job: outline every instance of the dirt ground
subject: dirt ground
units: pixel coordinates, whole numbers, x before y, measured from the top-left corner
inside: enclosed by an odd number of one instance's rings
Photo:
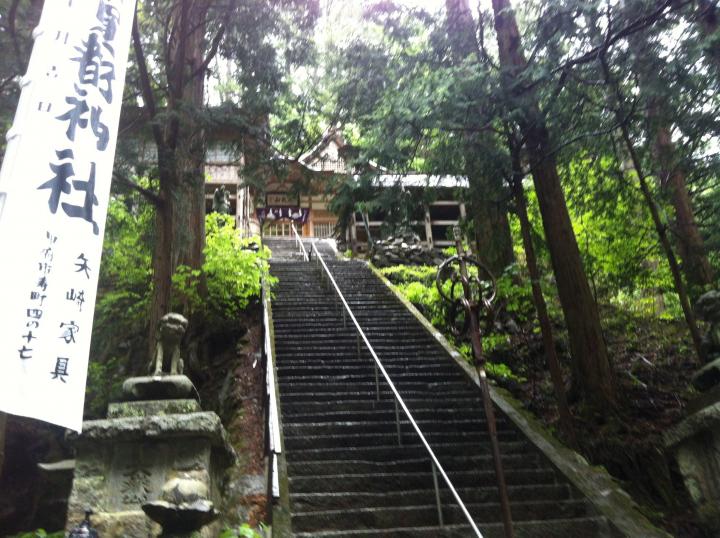
[[[594,465],[604,466],[638,502],[651,520],[678,538],[701,538],[706,536],[697,525],[673,457],[663,448],[662,434],[685,416],[687,403],[695,395],[690,387],[690,378],[698,366],[684,324],[674,321],[648,320],[613,311],[605,313],[605,335],[616,376],[621,399],[618,413],[609,419],[587,415],[572,398],[572,391],[568,388],[580,452]],[[559,436],[558,416],[554,393],[544,355],[540,335],[532,332],[531,328],[523,328],[519,333],[508,335],[506,344],[497,347],[490,353],[490,361],[506,363],[520,379],[496,379],[498,384],[508,389]],[[567,346],[561,327],[556,327],[558,351],[565,370],[565,379],[570,380]]]

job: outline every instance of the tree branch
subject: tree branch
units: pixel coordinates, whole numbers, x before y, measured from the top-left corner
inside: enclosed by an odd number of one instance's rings
[[[155,100],[148,72],[147,65],[140,37],[138,22],[138,13],[136,8],[135,16],[133,22],[132,32],[133,46],[137,62],[140,80],[140,88],[144,103],[144,108],[150,121],[153,134],[156,144],[160,147],[163,142],[163,137],[161,129],[154,121],[157,112]]]
[[[15,54],[15,60],[18,71],[21,75],[23,71],[23,66],[21,60],[22,56],[23,56],[21,52],[15,25],[17,16],[17,11],[19,6],[20,0],[13,0],[8,11],[8,30],[10,34]]]
[[[212,40],[210,49],[208,53],[203,61],[197,69],[192,73],[191,78],[192,79],[202,74],[208,67],[210,63],[217,53],[219,45],[225,32],[225,25],[222,25]]]
[[[157,208],[163,204],[163,200],[157,193],[138,184],[127,177],[114,170],[113,175],[114,180],[138,192]]]

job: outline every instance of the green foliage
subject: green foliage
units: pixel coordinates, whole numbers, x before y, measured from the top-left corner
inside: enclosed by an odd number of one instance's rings
[[[503,363],[496,363],[488,361],[485,366],[488,375],[492,378],[502,380],[511,380],[519,383],[523,383],[527,381],[527,379],[521,376],[514,374],[510,367]]]
[[[113,193],[110,198],[104,238],[92,339],[85,406],[86,417],[103,417],[108,400],[115,396],[122,378],[141,369],[146,355],[147,315],[151,286],[151,246],[154,215],[154,208],[138,193]],[[146,188],[151,182],[142,178],[137,181]]]
[[[497,294],[496,303],[502,306],[506,313],[516,321],[520,323],[533,319],[535,316],[535,309],[532,295],[531,282],[522,272],[522,268],[517,264],[511,264],[497,279]]]
[[[246,307],[252,299],[261,296],[261,279],[264,275],[271,285],[276,280],[269,275],[268,261],[271,252],[265,247],[261,247],[258,238],[242,239],[234,227],[232,216],[212,213],[206,216],[206,245],[204,251],[205,260],[201,270],[193,270],[186,266],[179,266],[173,277],[174,296],[187,313],[201,312],[209,319],[233,319]],[[203,283],[207,290],[207,299],[203,299],[202,288]]]
[[[429,319],[433,325],[449,331],[445,321],[445,306],[436,287],[435,281],[436,267],[432,266],[411,266],[400,265],[380,269],[381,273],[396,285],[397,289]],[[444,290],[449,293],[449,282],[445,282],[448,287]]]
[[[446,304],[439,294],[435,281],[437,268],[433,266],[413,266],[399,265],[380,269],[380,272],[393,283],[401,294],[425,315],[435,327],[441,331],[448,340],[457,342],[460,353],[469,361],[473,360],[472,348],[469,342],[457,339],[452,333],[446,319]],[[515,276],[515,268],[510,268],[498,281],[499,298],[505,305],[506,310],[516,315],[521,312],[526,316],[528,307],[532,308],[529,286],[514,286],[511,281]],[[497,379],[506,379],[523,382],[523,378],[516,376],[506,364],[487,362],[486,369],[489,375]],[[507,345],[508,335],[491,333],[483,336],[483,351],[488,357],[494,350]],[[448,280],[443,283],[443,292],[450,296],[452,283]],[[460,295],[460,287],[456,285],[455,294]]]
[[[246,523],[238,527],[229,529],[225,529],[220,533],[219,538],[266,538],[266,527],[261,524],[259,532]]]
[[[14,535],[6,537],[9,538],[65,538],[65,532],[61,531],[51,533],[47,533],[44,529],[38,529],[31,532],[21,533]]]
[[[519,383],[523,383],[528,380],[521,376],[516,375],[507,364],[500,362],[485,361],[485,369],[488,376],[494,379],[502,381],[513,381]],[[484,336],[483,341],[483,347],[485,355],[490,355],[494,349],[500,345],[507,343],[507,336],[494,334]],[[473,353],[471,344],[466,342],[458,346],[458,350],[465,359],[472,364],[473,361]]]
[[[154,215],[153,207],[137,194],[113,195],[109,201],[106,229],[103,245],[103,256],[100,270],[99,293],[96,308],[96,326],[110,326],[117,332],[119,322],[126,333],[135,327],[147,312],[152,271],[150,246]],[[140,184],[148,185],[149,181],[141,178]]]
[[[420,282],[428,286],[434,285],[437,269],[435,266],[420,266],[399,265],[380,269],[381,273],[391,281],[396,284],[401,284],[410,281]]]
[[[118,400],[121,394],[122,384],[125,378],[125,366],[121,358],[112,356],[103,362],[91,360],[88,365],[86,394],[85,399],[85,412],[86,416],[95,417],[103,417],[109,401]]]

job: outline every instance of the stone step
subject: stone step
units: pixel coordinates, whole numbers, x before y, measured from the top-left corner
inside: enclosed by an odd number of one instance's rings
[[[291,491],[298,493],[305,492],[373,492],[402,491],[406,489],[433,489],[433,480],[431,468],[425,472],[414,472],[359,474],[347,474],[312,476],[290,476],[289,481]],[[511,485],[556,484],[556,479],[555,471],[548,469],[505,469],[506,484]],[[496,485],[496,476],[493,469],[479,471],[473,470],[453,472],[448,472],[448,476],[455,487],[487,486]]]
[[[421,489],[397,492],[301,493],[291,493],[290,497],[294,510],[301,512],[309,512],[317,510],[324,510],[354,508],[358,506],[373,507],[398,506],[410,506],[435,502],[435,490]],[[508,487],[508,496],[511,501],[517,501],[539,499],[550,501],[559,501],[571,499],[571,490],[567,484],[540,484],[538,485],[514,485]],[[457,490],[463,502],[475,503],[498,502],[499,496],[496,484],[485,487],[474,486]],[[453,504],[457,501],[448,489],[441,488],[441,501],[442,505]]]
[[[397,439],[393,438],[388,445],[379,445],[347,447],[319,447],[287,449],[286,454],[288,462],[335,461],[345,459],[379,461],[401,461],[407,458],[424,458],[429,456],[424,445],[406,443],[402,446],[397,445]],[[442,463],[445,458],[470,454],[479,455],[492,455],[491,445],[474,442],[462,441],[449,442],[440,441],[430,444]],[[521,454],[527,454],[531,452],[530,446],[525,440],[506,441],[502,445],[502,453],[506,455]]]
[[[368,365],[363,373],[355,373],[349,374],[345,373],[314,375],[310,373],[289,375],[284,377],[283,383],[304,384],[315,384],[319,383],[328,385],[341,384],[346,384],[354,387],[360,385],[368,383],[374,383],[375,375],[373,365]],[[457,372],[438,372],[430,376],[423,373],[415,373],[394,369],[387,372],[395,386],[409,386],[408,383],[418,384],[424,386],[435,386],[440,383],[467,385],[466,381]],[[382,373],[379,378],[383,379]]]
[[[311,337],[318,340],[333,340],[340,339],[355,340],[357,335],[357,330],[349,325],[346,329],[340,324],[337,326],[319,326],[317,327],[305,326],[305,331],[299,328],[295,330],[284,329],[280,334],[276,334],[275,343],[288,341],[292,342],[301,341],[306,341]],[[422,330],[407,330],[398,335],[391,326],[386,325],[381,328],[369,330],[363,329],[367,337],[378,339],[385,338],[397,343],[403,343],[409,341],[414,341],[433,342],[428,334]]]
[[[351,400],[357,400],[376,401],[376,392],[373,384],[372,389],[360,391],[351,389],[343,391],[337,391],[333,390],[309,392],[300,390],[293,392],[289,391],[290,387],[285,386],[281,391],[281,406],[284,407],[288,404],[321,401],[327,406],[335,407],[336,403],[346,399]],[[401,393],[403,399],[423,400],[425,401],[442,400],[443,393],[437,392],[410,390],[403,389]],[[470,398],[474,395],[468,390],[447,391],[446,395],[450,398]],[[392,393],[381,385],[380,399],[392,402],[394,397]]]
[[[479,407],[481,403],[479,398],[477,394],[460,397],[442,399],[442,408],[433,404],[433,400],[417,399],[409,399],[403,396],[406,404],[410,410],[436,408],[440,411],[452,413],[456,409],[466,409],[472,407],[473,412],[482,413]],[[386,399],[379,402],[373,399],[347,399],[333,403],[331,409],[336,412],[360,412],[377,410],[394,412],[394,405],[392,400]],[[325,412],[330,408],[326,402],[313,401],[299,402],[281,401],[282,417],[292,422],[297,415],[306,415]]]
[[[469,525],[447,525],[442,527],[436,526],[415,527],[403,526],[381,529],[321,530],[294,533],[294,538],[449,538],[467,538],[474,535]],[[518,522],[513,525],[516,538],[585,538],[596,537],[601,538],[612,537],[605,519],[598,517],[584,517],[571,519],[555,519],[548,521],[528,521]],[[503,525],[499,523],[480,523],[479,528],[484,538],[502,538],[506,537]]]
[[[310,342],[305,345],[295,346],[281,343],[275,347],[277,356],[286,355],[301,358],[309,356],[332,357],[347,355],[351,358],[357,355],[357,342],[340,342],[330,345]],[[382,343],[374,345],[371,340],[371,345],[381,361],[387,356],[401,356],[409,357],[422,354],[431,357],[437,353],[437,348],[433,345],[416,344],[408,345],[397,348],[391,343]],[[360,348],[362,356],[370,356],[365,345],[361,341]]]
[[[339,355],[346,354],[352,356],[357,354],[357,337],[316,339],[309,335],[306,339],[296,338],[285,340],[276,340],[275,348],[278,355],[285,354],[308,353],[334,351]],[[439,353],[436,346],[432,343],[417,339],[408,338],[395,340],[388,336],[373,338],[366,335],[372,347],[381,360],[384,353],[391,351],[395,352],[402,351],[407,357],[422,352],[431,356]],[[362,339],[360,343],[361,352],[369,355],[366,345]]]
[[[286,439],[297,437],[329,435],[346,435],[360,433],[370,434],[389,433],[396,433],[397,424],[394,419],[381,421],[377,420],[321,422],[305,423],[283,423]],[[437,433],[487,432],[486,422],[475,419],[452,419],[441,421],[435,419],[423,420],[415,417],[416,422],[421,431],[426,435]],[[409,433],[414,431],[406,416],[400,410],[400,431]],[[507,423],[497,424],[498,432],[506,433],[515,432]]]
[[[415,526],[427,526],[439,523],[436,504],[428,504],[416,506],[394,507],[349,508],[338,510],[293,513],[293,527],[296,532],[308,532],[314,530],[349,530],[355,528],[371,528],[376,529],[391,528],[401,521],[404,525]],[[512,520],[517,522],[524,521],[578,518],[587,515],[585,505],[580,501],[554,501],[535,500],[531,501],[517,501],[511,504]],[[473,520],[487,522],[502,522],[502,513],[499,503],[465,504]],[[443,520],[449,525],[466,523],[467,519],[456,504],[442,506]]]
[[[316,448],[349,447],[362,447],[388,445],[397,442],[396,432],[377,433],[369,432],[347,434],[340,437],[336,435],[317,435],[312,438],[289,435],[285,436],[285,446],[289,450]],[[436,443],[466,443],[489,444],[486,432],[471,431],[467,432],[422,432],[431,447]],[[408,427],[402,431],[402,438],[403,446],[420,446],[421,442],[416,432]],[[520,434],[514,431],[499,431],[498,436],[500,443],[521,440]]]
[[[283,378],[279,383],[280,388],[285,392],[291,393],[304,392],[310,392],[317,394],[328,392],[339,393],[346,392],[366,391],[370,393],[376,390],[374,379],[365,381],[345,381],[341,379],[318,379],[312,382],[298,381]],[[393,383],[404,391],[423,393],[442,393],[446,390],[450,394],[460,391],[470,391],[470,385],[463,380],[437,383],[434,379],[419,381],[414,378],[405,380],[399,377],[396,379],[392,379]],[[387,391],[384,385],[384,378],[380,374],[380,392]]]
[[[347,375],[362,375],[374,370],[373,366],[366,361],[362,363],[348,364],[342,363],[338,364],[316,363],[312,362],[294,365],[288,365],[285,359],[282,365],[277,365],[278,375],[291,377],[302,376]],[[390,375],[405,374],[432,376],[454,374],[461,379],[462,374],[455,364],[447,364],[427,361],[423,362],[405,363],[393,361],[389,364],[382,363]]]
[[[360,410],[352,408],[348,410],[336,410],[328,411],[326,406],[319,408],[313,413],[291,413],[283,408],[284,425],[288,426],[309,423],[328,423],[339,422],[372,421],[382,422],[395,420],[394,405],[387,405],[384,409]],[[432,421],[463,420],[475,421],[479,425],[485,425],[484,415],[480,409],[460,408],[433,408],[429,406],[415,407],[408,406],[415,420],[422,422]],[[509,424],[504,417],[498,417],[497,422],[499,427]]]
[[[317,365],[360,366],[366,365],[373,366],[377,363],[365,346],[361,345],[359,355],[357,345],[342,350],[339,346],[328,346],[323,349],[313,349],[299,348],[294,351],[288,348],[276,350],[276,358],[279,366],[304,365],[312,366]],[[375,353],[381,364],[394,367],[422,365],[449,365],[459,370],[457,365],[441,362],[431,350],[423,349],[418,350],[408,349],[382,349],[374,347]]]
[[[298,462],[294,461],[288,463],[288,468],[293,475],[302,476],[312,475],[316,476],[340,474],[366,474],[388,472],[419,472],[426,471],[431,465],[430,455],[426,457],[414,458],[405,458],[398,460],[377,461],[369,460],[348,459]],[[446,472],[470,469],[483,469],[492,468],[494,463],[491,455],[463,455],[449,456],[441,454],[437,456]],[[501,456],[504,464],[513,469],[535,469],[543,467],[550,469],[537,454],[505,454]]]

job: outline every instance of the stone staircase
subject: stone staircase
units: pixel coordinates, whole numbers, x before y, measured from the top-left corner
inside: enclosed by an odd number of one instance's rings
[[[332,289],[323,286],[316,263],[280,261],[275,257],[270,270],[279,280],[272,306],[278,380],[289,489],[292,537],[423,537],[474,536],[440,476],[444,526],[439,525],[430,458],[401,411],[402,447],[398,443],[393,396],[381,377],[380,402],[376,398],[374,362],[363,345],[359,357],[357,334],[348,318],[346,328]],[[504,536],[489,440],[477,387],[389,289],[361,262],[333,261],[323,256],[359,322],[485,538]],[[516,537],[572,538],[620,536],[604,517],[598,516],[591,506],[498,409],[498,430],[508,486]]]
[[[272,254],[273,261],[303,261],[303,255],[295,239],[280,237],[269,237],[263,239],[263,244],[271,250]],[[310,253],[312,244],[314,243],[323,256],[331,258],[335,256],[335,251],[330,245],[332,240],[312,238],[302,238],[302,242],[307,253]]]

